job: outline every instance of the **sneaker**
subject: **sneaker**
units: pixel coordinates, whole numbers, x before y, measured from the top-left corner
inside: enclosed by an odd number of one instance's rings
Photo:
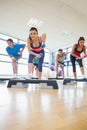
[[[85,75],[82,75],[81,79],[82,78],[84,80],[86,80],[87,78],[86,79]]]
[[[71,84],[77,84],[77,81],[71,81]]]
[[[27,79],[32,79],[32,74],[28,74],[26,78]]]
[[[18,78],[17,74],[15,73],[13,76],[13,78]]]

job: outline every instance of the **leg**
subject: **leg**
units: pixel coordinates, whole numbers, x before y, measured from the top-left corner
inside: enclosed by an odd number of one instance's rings
[[[36,77],[38,77],[38,68],[36,68]]]
[[[40,53],[43,53],[43,54],[39,60],[38,69],[38,78],[41,79],[42,75],[42,66],[44,58],[44,54],[44,50]]]
[[[72,65],[73,70],[73,74],[75,79],[77,78],[76,67],[75,63],[76,59],[76,58],[71,55],[70,54],[70,58]]]
[[[56,65],[56,78],[58,78],[58,69],[60,64],[58,62]]]
[[[33,63],[28,63],[28,73],[31,74],[32,74],[34,68],[33,67]]]
[[[38,65],[37,64],[35,69],[36,71],[36,76],[38,79]]]
[[[82,59],[76,61],[79,63],[79,64],[82,75],[84,75],[84,69],[82,61]]]
[[[32,74],[33,76],[34,70],[34,66],[33,64]]]
[[[34,68],[33,64],[33,60],[35,56],[31,54],[30,53],[28,60],[28,71],[29,77],[31,77],[33,70],[33,66]]]
[[[62,75],[64,79],[64,62],[61,62],[59,63],[62,70]]]
[[[21,55],[17,56],[16,58],[12,59],[13,71],[14,74],[18,74],[18,60],[23,56]]]
[[[13,72],[15,74],[17,74],[18,70],[18,65],[16,60],[12,60]]]
[[[84,67],[80,67],[80,69],[83,76],[84,74]]]

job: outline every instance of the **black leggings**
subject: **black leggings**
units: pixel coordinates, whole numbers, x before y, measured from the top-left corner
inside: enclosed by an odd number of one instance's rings
[[[76,72],[76,66],[75,61],[77,61],[80,67],[83,67],[82,59],[80,59],[76,60],[76,57],[75,57],[71,55],[70,54],[70,59],[72,64],[73,70],[73,72]]]

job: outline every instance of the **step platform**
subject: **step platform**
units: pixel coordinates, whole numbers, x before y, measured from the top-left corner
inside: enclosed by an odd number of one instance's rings
[[[41,80],[37,79],[39,80],[35,79],[17,79],[13,78],[15,79],[9,79],[8,81],[7,88],[11,88],[13,86],[11,85],[16,85],[18,83],[22,83],[27,84],[25,83],[29,84],[27,83],[31,84],[35,84],[46,83],[48,87],[49,86],[52,86],[54,90],[55,89],[58,89],[58,87],[59,89],[58,84],[56,80]]]
[[[48,78],[48,80],[64,80],[64,78]]]
[[[80,79],[76,79],[68,78],[64,78],[63,83],[63,85],[65,85],[72,82],[72,81],[81,82],[87,82],[87,79],[86,78]]]

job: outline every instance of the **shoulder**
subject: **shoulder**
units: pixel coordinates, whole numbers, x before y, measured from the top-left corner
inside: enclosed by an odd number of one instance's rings
[[[6,50],[9,50],[9,46],[8,47],[7,45]]]
[[[79,46],[77,45],[79,44],[75,43],[72,48],[77,48]]]
[[[57,57],[60,57],[59,53],[58,55],[57,53]]]
[[[78,44],[76,43],[73,45],[76,47],[78,47]]]
[[[7,53],[10,53],[11,51],[11,49],[8,45],[6,48]]]
[[[86,49],[86,47],[87,46],[83,45],[83,49]]]
[[[14,43],[14,46],[18,46],[19,44],[18,43]]]
[[[27,43],[30,44],[32,43],[32,40],[29,38],[27,38]]]

